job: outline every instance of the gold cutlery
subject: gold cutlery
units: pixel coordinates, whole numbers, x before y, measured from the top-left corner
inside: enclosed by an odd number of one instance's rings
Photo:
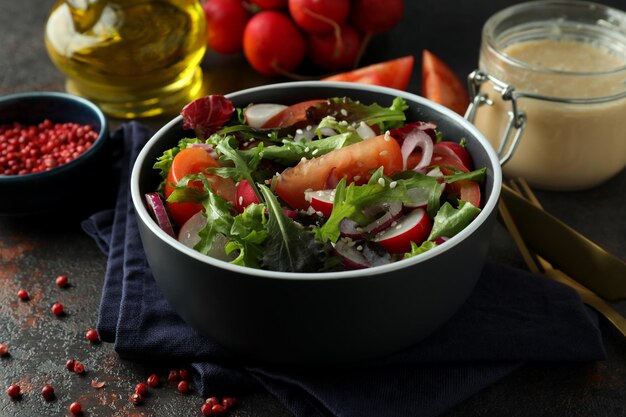
[[[521,254],[524,261],[531,272],[542,274],[556,281],[566,285],[574,289],[580,296],[583,302],[591,307],[601,314],[610,322],[626,337],[626,319],[618,312],[595,293],[579,283],[560,270],[555,268],[546,260],[529,249],[519,231],[518,226],[511,215],[506,202],[501,199],[499,203],[499,213],[504,224]],[[536,207],[541,208],[541,205],[529,186],[523,179],[509,181],[511,189],[523,198],[527,199]]]

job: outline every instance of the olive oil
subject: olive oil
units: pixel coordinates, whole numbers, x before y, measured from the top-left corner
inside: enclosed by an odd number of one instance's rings
[[[45,27],[45,42],[51,60],[67,78],[66,89],[70,92],[87,98],[95,102],[110,116],[121,118],[145,117],[179,112],[183,105],[202,95],[202,72],[200,64],[206,49],[206,21],[202,6],[195,0],[61,0],[52,9]]]

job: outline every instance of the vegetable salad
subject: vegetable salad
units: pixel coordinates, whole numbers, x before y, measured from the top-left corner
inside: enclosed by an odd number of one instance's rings
[[[481,205],[481,185],[486,173],[486,168],[475,168],[462,138],[449,139],[430,121],[406,121],[407,103],[401,98],[395,98],[389,107],[355,101],[345,97],[311,100],[287,106],[271,103],[252,104],[238,109],[223,95],[211,95],[190,103],[182,110],[183,128],[195,131],[195,137],[181,138],[177,146],[164,152],[154,165],[163,179],[158,189],[145,196],[154,218],[163,229],[184,244],[202,253],[237,265],[278,271],[319,272],[378,266],[415,256],[445,242],[464,228],[479,214]]]

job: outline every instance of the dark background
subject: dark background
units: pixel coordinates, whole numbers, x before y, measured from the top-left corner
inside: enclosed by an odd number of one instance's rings
[[[84,332],[95,325],[106,260],[93,243],[78,227],[78,221],[59,223],[54,217],[36,219],[0,218],[0,341],[11,344],[11,356],[0,360],[0,416],[64,416],[69,403],[77,399],[83,402],[87,416],[165,416],[198,415],[202,399],[195,395],[182,396],[166,385],[150,397],[142,407],[134,408],[127,399],[135,384],[154,372],[166,373],[171,364],[139,363],[120,360],[109,344],[92,345],[84,340]],[[626,341],[603,320],[601,326],[607,348],[608,361],[594,364],[529,364],[446,413],[444,417],[513,416],[626,416]],[[416,59],[409,92],[420,93],[421,52],[425,47],[441,58],[462,78],[476,68],[482,24],[492,13],[518,1],[481,0],[477,1],[407,0],[404,19],[395,29],[374,39],[362,61],[366,64],[413,54]],[[50,0],[0,0],[0,95],[31,90],[64,90],[64,78],[48,60],[43,41],[43,29],[48,12],[54,3]],[[538,193],[546,209],[619,256],[626,258],[626,226],[624,207],[626,203],[626,172],[595,189],[572,193]],[[208,85],[215,92],[225,93],[263,82],[284,81],[259,77],[248,68],[241,55],[221,56],[209,52],[203,64]],[[277,401],[263,392],[241,398],[234,416],[285,417],[289,415]],[[523,267],[518,254],[504,229],[499,224],[494,232],[490,259]],[[68,357],[82,358],[89,370],[83,379],[70,374],[62,367]],[[64,321],[51,319],[46,301],[56,297],[69,307],[69,313]],[[4,391],[9,384],[20,380],[25,394],[19,402],[10,401]],[[43,384],[51,382],[57,387],[57,400],[46,404],[38,394]],[[73,286],[62,293],[51,283],[59,273],[68,273]],[[34,298],[28,303],[20,303],[15,295],[20,287],[32,288]],[[106,381],[107,386],[100,391],[90,387],[91,379]],[[144,121],[152,128],[160,127],[164,118]],[[624,7],[624,0],[604,3]],[[111,119],[113,129],[120,121]],[[618,308],[626,312],[623,302]]]

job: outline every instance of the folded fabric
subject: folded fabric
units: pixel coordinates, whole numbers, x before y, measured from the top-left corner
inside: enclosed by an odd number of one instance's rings
[[[181,319],[167,303],[152,276],[143,251],[129,194],[128,183],[133,160],[152,133],[144,125],[130,121],[115,131],[112,138],[124,148],[117,199],[114,208],[96,213],[83,222],[83,227],[108,257],[105,279],[102,291],[98,329],[104,341],[113,343],[120,356],[132,359],[156,359],[189,362],[195,371],[195,382],[201,395],[235,394],[263,389],[273,394],[297,417],[340,416],[344,417],[393,416],[436,416],[507,374],[525,362],[536,361],[590,361],[604,359],[604,350],[595,315],[588,310],[573,290],[536,275],[497,263],[487,263],[473,293],[458,313],[447,323],[424,341],[401,352],[351,367],[318,367],[314,370],[289,366],[260,366],[248,363],[222,348],[218,343],[198,333]]]

